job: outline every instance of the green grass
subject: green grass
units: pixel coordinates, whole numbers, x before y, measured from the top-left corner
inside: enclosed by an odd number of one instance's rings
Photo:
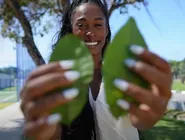
[[[16,91],[16,87],[8,87],[10,88],[6,88],[1,91]]]
[[[174,119],[176,115],[184,114],[185,117],[185,112],[176,110],[168,110],[165,114],[165,116],[159,121],[157,123],[153,128],[147,131],[142,131],[142,133],[144,136],[145,140],[185,140],[185,122]]]
[[[8,88],[5,89],[1,90],[0,91],[0,103],[3,102],[3,103],[6,102],[13,102],[17,101],[17,94],[16,87],[12,87]]]
[[[185,84],[182,84],[180,80],[174,80],[173,82],[172,89],[177,91],[181,91],[185,90]]]
[[[185,126],[184,122],[174,120],[170,119],[163,119],[161,120],[151,129],[147,131],[143,132],[144,136],[146,140],[185,140]]]
[[[12,104],[14,103],[0,103],[0,110]]]

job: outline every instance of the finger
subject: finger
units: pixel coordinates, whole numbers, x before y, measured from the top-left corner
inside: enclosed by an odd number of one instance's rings
[[[42,65],[32,72],[28,77],[28,79],[27,79],[25,84],[31,80],[39,76],[41,76],[49,73],[64,72],[67,70],[72,69],[74,65],[75,64],[73,60],[62,60],[64,61],[50,63],[46,65]],[[24,91],[23,93],[23,89],[22,91],[21,89],[20,96],[22,99],[23,97],[22,98]]]
[[[135,126],[137,128],[142,130],[152,128],[150,127],[154,126],[157,121],[158,120],[160,119],[162,115],[160,114],[153,113],[147,106],[141,104],[138,108],[136,105],[132,104],[130,107],[129,112],[131,121],[134,127]]]
[[[138,106],[134,105],[136,104],[131,104],[124,100],[121,99],[117,101],[117,104],[121,109],[126,110],[128,111],[131,119],[132,124],[137,128],[143,130],[141,129],[146,129],[147,127],[147,129],[153,126],[156,122],[156,121],[160,119],[160,117],[164,114],[158,113],[154,113],[153,110],[149,109],[151,108],[145,104],[141,104]]]
[[[79,93],[79,90],[73,88],[73,89],[64,90],[62,94],[56,94],[45,97],[40,99],[35,102],[30,102],[25,105],[25,117],[27,121],[35,120],[43,114],[50,114],[52,110],[58,106],[63,105],[69,102],[73,99],[77,97]]]
[[[156,54],[151,52],[146,49],[143,48],[143,47],[135,45],[134,45],[130,47],[131,52],[135,54],[140,58],[146,62],[156,67],[162,71],[167,74],[171,74],[171,69],[169,63],[167,61],[160,57]]]
[[[41,137],[44,137],[44,134],[46,138],[48,134],[47,133],[46,133],[48,128],[49,130],[48,132],[49,134],[49,131],[54,130],[54,128],[56,128],[58,123],[60,122],[62,118],[61,115],[57,114],[53,114],[49,116],[44,118],[40,118],[38,121],[28,122],[25,124],[24,132],[25,136],[29,138],[33,138],[37,140],[41,139]]]
[[[27,96],[24,96],[23,101],[29,101],[35,99],[40,96],[44,95],[53,90],[58,88],[65,87],[70,85],[76,80],[80,77],[80,73],[76,71],[68,71],[64,73],[55,73],[49,74],[42,76],[39,77],[32,80],[26,85],[25,84],[24,92],[28,93],[27,94]]]
[[[62,60],[64,61],[49,63],[50,64],[40,66],[40,67],[31,73],[28,79],[29,80],[30,80],[36,77],[50,73],[56,72],[60,72],[68,70],[73,68],[73,67],[75,63],[73,60]]]
[[[126,61],[125,59],[125,64],[140,76],[150,83],[153,84],[154,84],[158,87],[161,92],[160,92],[162,95],[169,96],[169,89],[171,89],[171,80],[170,76],[165,74],[154,67],[148,64],[144,63],[140,61],[136,62],[135,60],[131,59],[127,59]]]
[[[163,108],[165,108],[167,104],[167,102],[168,100],[163,97],[154,95],[152,92],[146,89],[144,89],[138,86],[121,79],[117,79],[115,80],[114,81],[114,85],[119,89],[125,94],[131,97],[141,104],[145,104],[149,106],[152,110],[158,113],[159,113],[163,112]]]

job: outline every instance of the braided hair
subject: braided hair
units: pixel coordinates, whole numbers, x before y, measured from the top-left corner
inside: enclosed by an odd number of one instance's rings
[[[74,140],[78,139],[83,140],[92,140],[92,138],[95,140],[96,140],[97,136],[96,135],[95,125],[94,114],[91,106],[89,100],[88,100],[82,111],[78,117],[74,120],[70,127],[64,125],[60,126],[62,127],[62,140]],[[72,33],[72,26],[71,19],[76,9],[76,8],[85,3],[95,4],[96,5],[100,8],[103,13],[105,17],[107,27],[108,31],[108,35],[106,37],[106,41],[103,47],[102,52],[102,57],[106,48],[106,47],[110,41],[111,37],[111,31],[110,29],[108,11],[106,5],[103,4],[101,0],[73,0],[71,4],[67,7],[66,8],[63,14],[62,21],[62,25],[61,30],[60,30],[58,35],[56,44],[54,44],[52,48],[53,48],[54,50],[55,46],[60,39],[69,33]]]

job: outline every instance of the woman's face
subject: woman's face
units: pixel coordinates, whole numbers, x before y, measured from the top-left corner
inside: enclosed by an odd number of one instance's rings
[[[94,4],[84,3],[75,9],[75,11],[72,17],[72,30],[73,34],[79,37],[85,41],[85,43],[88,47],[93,56],[97,56],[99,55],[101,56],[103,46],[105,45],[106,38],[108,34],[108,32],[106,20],[104,15],[100,8],[96,5]]]

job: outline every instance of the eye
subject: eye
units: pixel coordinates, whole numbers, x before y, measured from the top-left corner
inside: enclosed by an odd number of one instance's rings
[[[95,24],[96,27],[102,27],[104,25],[100,24]]]
[[[95,24],[95,27],[100,28],[104,27],[103,26],[103,24]]]
[[[86,24],[82,24],[81,23],[77,24],[78,29],[79,28],[83,28],[82,29],[87,27]]]

